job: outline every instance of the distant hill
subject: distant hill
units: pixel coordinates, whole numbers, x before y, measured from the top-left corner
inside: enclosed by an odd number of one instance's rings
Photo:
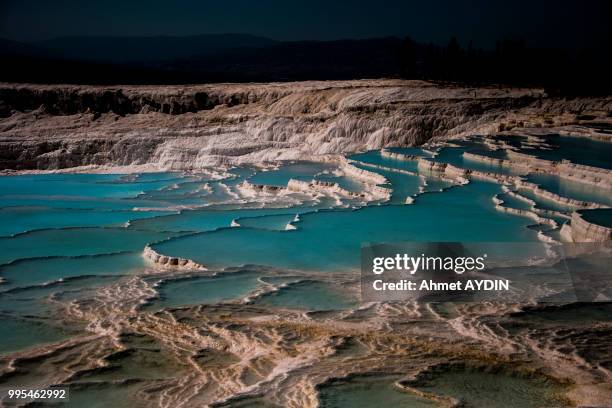
[[[50,57],[53,53],[49,50],[43,47],[39,47],[31,44],[4,39],[0,38],[0,57],[15,56],[45,57]]]
[[[146,37],[82,36],[64,37],[33,43],[36,46],[50,50],[66,58],[88,61],[121,63],[150,62],[189,57],[195,55],[204,55],[236,48],[256,48],[274,45],[276,41],[262,37],[246,34],[211,34],[188,36],[152,36]]]
[[[16,82],[98,84],[181,84],[223,82],[266,82],[275,81],[359,79],[389,77],[443,81],[479,85],[494,84],[545,88],[552,93],[602,95],[612,94],[612,54],[609,49],[549,49],[529,47],[524,40],[500,40],[494,50],[462,48],[454,37],[447,45],[425,44],[395,37],[325,41],[278,41],[247,34],[208,34],[181,37],[162,36],[150,37],[66,37],[29,44],[0,39],[0,81]]]
[[[280,42],[266,47],[232,49],[204,55],[197,55],[187,58],[173,60],[163,63],[158,67],[171,71],[190,71],[204,73],[210,76],[228,76],[245,81],[272,81],[316,79],[338,79],[392,77],[399,74],[398,58],[401,47],[401,40],[393,37],[385,38],[357,40],[309,41]]]
[[[184,83],[304,80],[309,79],[340,79],[394,77],[399,76],[398,55],[402,40],[393,37],[387,38],[356,40],[279,42],[261,37],[242,34],[220,34],[180,37],[67,37],[28,44],[0,39],[0,63],[4,67],[0,72],[0,81],[27,82],[109,84]]]

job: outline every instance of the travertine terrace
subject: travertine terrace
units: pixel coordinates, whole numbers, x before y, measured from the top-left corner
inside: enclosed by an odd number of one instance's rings
[[[554,246],[557,241],[609,241],[611,229],[588,222],[581,214],[605,205],[558,195],[528,180],[527,174],[552,174],[597,189],[612,189],[611,171],[564,161],[545,160],[524,153],[532,148],[548,149],[546,134],[581,136],[609,142],[610,134],[584,125],[610,123],[611,98],[550,98],[543,90],[442,86],[420,81],[368,80],[263,84],[229,84],[165,87],[0,85],[0,170],[7,174],[35,172],[117,172],[127,180],[147,171],[180,170],[150,193],[135,191],[134,211],[158,211],[158,197],[169,199],[165,214],[101,229],[153,234],[126,253],[146,263],[100,285],[79,287],[75,276],[9,290],[13,293],[69,287],[43,298],[53,318],[79,330],[74,336],[10,353],[0,359],[0,383],[47,387],[50,383],[71,387],[72,399],[80,392],[98,392],[104,387],[133,406],[183,407],[190,406],[248,406],[319,407],[321,386],[359,374],[398,376],[394,387],[452,407],[460,401],[424,393],[418,386],[419,376],[460,365],[552,384],[559,390],[555,406],[604,406],[612,395],[610,303],[536,304],[537,296],[527,304],[504,301],[444,304],[403,302],[359,303],[319,310],[269,306],[264,298],[303,283],[323,284],[339,292],[323,292],[322,299],[341,294],[355,300],[360,287],[360,275],[342,265],[338,272],[273,266],[281,245],[273,245],[263,265],[215,266],[215,260],[192,258],[218,234],[257,231],[248,241],[217,240],[231,250],[233,242],[268,243],[272,234],[284,234],[282,241],[308,231],[307,214],[359,214],[362,209],[401,209],[390,221],[406,220],[429,195],[451,196],[421,219],[435,230],[452,218],[460,220],[476,201],[458,204],[451,193],[483,184],[494,188],[476,199],[495,217],[519,219],[518,227],[538,227],[537,237]],[[158,306],[167,294],[162,287],[177,280],[187,282],[177,297],[200,278],[238,276],[235,282],[242,282],[241,273],[254,274],[253,286],[227,298]],[[308,160],[331,166],[316,174],[336,177],[317,179],[293,174],[269,184],[250,176],[230,174],[237,169],[259,173],[288,165],[280,160]],[[465,151],[459,158],[509,171],[483,171],[437,160],[447,148],[476,139],[491,151],[502,150],[503,159]],[[207,214],[224,206],[233,209],[283,210],[278,212],[235,215],[211,224]],[[350,153],[377,149],[385,159],[410,162],[408,166],[386,167],[390,162],[365,162]],[[70,256],[63,262],[78,260],[76,270],[100,256],[112,266],[124,252],[107,254]],[[190,254],[175,253],[162,245],[197,236]],[[57,233],[71,231],[78,243],[92,227],[53,229],[49,242],[60,243]],[[415,179],[404,195],[394,197],[392,176]],[[329,238],[352,237],[359,223],[351,220],[335,225],[348,226]],[[6,241],[35,237],[48,231],[37,229],[5,238]],[[254,228],[253,219],[280,215],[282,220]],[[457,228],[468,230],[480,221],[484,213],[478,212]],[[422,146],[414,156],[389,148]],[[559,204],[551,209],[538,206],[540,198]],[[314,240],[335,231],[326,224]],[[368,236],[383,217],[372,216]],[[313,253],[335,246],[316,242]],[[507,142],[513,135],[520,139],[518,149]],[[460,208],[445,219],[439,217],[452,207]],[[34,263],[62,257],[38,256]],[[296,243],[293,258],[303,258]],[[129,368],[151,362],[146,370]],[[336,178],[350,177],[348,187]],[[5,265],[19,267],[20,258]],[[584,320],[574,325],[574,315]],[[398,223],[401,232],[410,228]]]
[[[496,88],[476,88],[438,85],[420,81],[385,80],[362,80],[256,84],[226,84],[187,86],[123,86],[105,87],[83,86],[0,84],[0,168],[16,170],[59,169],[81,166],[147,166],[153,169],[173,169],[194,170],[215,166],[297,159],[321,159],[326,156],[391,146],[420,145],[432,139],[443,139],[471,134],[487,134],[514,127],[549,127],[581,122],[583,115],[606,116],[611,107],[611,98],[552,98],[540,89]]]

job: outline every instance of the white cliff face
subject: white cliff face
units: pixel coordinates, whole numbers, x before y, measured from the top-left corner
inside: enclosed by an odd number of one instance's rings
[[[148,165],[160,169],[199,170],[207,167],[265,163],[280,160],[312,159],[321,160],[328,156],[384,147],[417,145],[436,138],[447,138],[476,133],[487,134],[509,126],[524,124],[544,126],[571,123],[582,112],[610,112],[611,98],[599,98],[566,100],[546,97],[542,90],[444,87],[421,81],[384,80],[358,81],[321,81],[261,84],[227,84],[192,86],[95,87],[0,84],[0,146],[0,169],[55,169],[89,165]]]

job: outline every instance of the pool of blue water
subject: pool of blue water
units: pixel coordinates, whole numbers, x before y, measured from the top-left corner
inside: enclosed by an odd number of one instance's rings
[[[298,214],[309,212],[317,210],[317,207],[312,207],[308,207],[236,209],[234,208],[226,208],[186,210],[178,214],[158,217],[145,220],[143,219],[131,222],[130,229],[144,229],[156,231],[171,231],[175,232],[186,231],[208,231],[231,226],[232,221],[241,221],[244,217],[244,224],[256,227],[268,223],[278,225],[277,221],[280,219],[287,220],[292,219]],[[271,221],[264,217],[273,217]]]
[[[434,402],[410,393],[403,392],[398,388],[394,386],[395,382],[401,378],[398,376],[357,376],[347,380],[337,381],[333,383],[320,387],[318,396],[321,408],[366,408],[376,406],[380,406],[383,401],[388,407],[427,408],[433,408],[437,406]]]
[[[73,174],[55,174],[0,177],[0,304],[1,333],[7,339],[1,353],[61,339],[73,334],[54,320],[55,304],[48,299],[73,300],[127,276],[142,273],[152,265],[141,256],[147,244],[164,254],[193,259],[212,268],[261,264],[264,268],[244,268],[242,272],[164,280],[158,287],[159,296],[146,309],[240,300],[268,279],[284,279],[280,276],[264,276],[269,267],[291,276],[290,270],[311,270],[319,272],[356,271],[359,266],[361,245],[373,242],[421,241],[493,241],[536,242],[537,230],[527,228],[534,220],[497,211],[491,198],[500,193],[510,207],[526,209],[529,205],[503,194],[501,187],[492,182],[475,181],[463,186],[419,171],[416,160],[396,160],[382,157],[379,150],[350,156],[357,161],[390,168],[384,171],[361,164],[357,166],[383,175],[393,192],[389,203],[373,203],[357,209],[340,206],[332,199],[309,200],[292,206],[256,203],[236,199],[235,188],[241,181],[283,186],[291,179],[332,181],[351,191],[362,191],[365,187],[362,181],[341,175],[335,165],[304,162],[287,163],[274,170],[262,171],[248,167],[233,168],[227,177],[216,181],[205,175],[169,172],[125,175]],[[354,306],[354,299],[329,282],[296,279],[292,276],[279,290],[257,297],[252,301],[260,306],[308,310],[341,309]],[[456,148],[443,148],[437,158],[418,148],[398,148],[394,151],[488,171],[507,171],[481,164],[464,162],[462,152],[472,147],[466,145]],[[606,203],[611,202],[612,194],[555,182],[550,176],[533,178],[545,188]],[[402,173],[393,169],[419,172],[420,176]],[[405,204],[408,198],[415,199],[409,206]],[[287,230],[289,222],[297,228]]]
[[[571,180],[552,174],[530,174],[527,178],[527,180],[539,185],[545,190],[552,192],[561,196],[583,201],[587,201],[599,203],[607,205],[612,205],[612,190],[608,190],[600,187],[596,187],[592,185]]]
[[[159,251],[170,255],[194,259],[207,265],[220,267],[256,264],[290,268],[322,270],[355,269],[358,265],[360,245],[365,242],[406,241],[498,241],[502,236],[504,240],[515,241],[536,240],[536,234],[525,227],[533,222],[524,218],[501,213],[495,210],[490,197],[501,191],[499,185],[476,181],[467,185],[451,189],[441,194],[422,195],[416,205],[389,205],[373,206],[351,211],[330,210],[304,214],[296,231],[272,231],[249,228],[226,228],[166,241],[154,246]]]
[[[523,152],[545,159],[555,161],[568,160],[574,163],[608,169],[612,169],[612,162],[610,159],[612,156],[612,143],[603,142],[583,137],[577,137],[553,135],[547,135],[544,138],[548,144],[552,145],[553,149],[549,150],[543,149],[528,149]]]
[[[357,306],[357,298],[356,293],[352,296],[348,293],[335,286],[322,282],[307,280],[289,284],[276,291],[267,293],[256,300],[255,304],[266,306],[313,311],[340,310]]]
[[[570,214],[573,209],[573,207],[542,197],[533,193],[531,190],[527,189],[520,188],[516,191],[522,196],[530,199],[536,203],[535,207],[546,210],[549,210],[561,212]]]
[[[5,195],[73,196],[84,197],[134,197],[146,191],[161,188],[172,183],[179,176],[174,174],[169,175],[165,174],[158,179],[155,174],[146,177],[142,180],[118,174],[39,174],[35,175],[11,176],[0,176],[0,199]]]
[[[348,156],[351,159],[360,162],[381,166],[401,169],[413,172],[416,172],[418,164],[417,160],[402,160],[394,159],[382,156],[380,150],[374,150]],[[429,157],[421,152],[420,156]],[[405,153],[403,154],[417,155],[414,153]]]
[[[18,261],[0,266],[0,275],[5,279],[5,283],[0,286],[0,294],[4,291],[14,288],[45,284],[56,281],[81,276],[108,275],[115,275],[135,273],[146,266],[145,260],[139,252],[125,252],[109,255],[91,255],[71,257],[63,257],[59,256],[29,259]]]
[[[289,164],[280,168],[267,171],[262,171],[255,174],[248,179],[251,182],[255,184],[262,184],[280,186],[286,186],[290,179],[306,180],[310,180],[321,173],[330,172],[336,167],[332,164],[318,163],[315,164],[307,162],[298,162]]]
[[[475,150],[465,147],[447,147],[441,149],[435,159],[436,162],[448,163],[460,168],[491,173],[496,173],[510,175],[517,175],[522,173],[522,171],[505,166],[498,165],[469,158],[463,156],[463,152],[471,152],[482,155],[482,150]],[[489,153],[493,155],[498,153]]]
[[[256,288],[258,279],[262,273],[247,271],[239,271],[241,272],[226,273],[215,276],[198,276],[181,279],[168,280],[162,283],[158,288],[159,298],[153,301],[146,308],[156,310],[168,307],[177,307],[201,304],[206,304],[217,303],[241,298],[245,296]]]
[[[0,337],[2,340],[0,343],[0,354],[16,351],[33,346],[33,345],[56,342],[68,338],[76,332],[36,319],[18,318],[7,317],[0,315]],[[32,334],[36,332],[36,340],[32,342]]]
[[[114,227],[121,226],[132,220],[170,214],[172,212],[150,211],[104,210],[68,209],[24,206],[10,207],[0,208],[0,236],[8,236],[38,229],[103,226]]]
[[[77,256],[115,253],[125,251],[141,251],[147,243],[155,242],[178,234],[136,230],[124,228],[112,228],[93,227],[89,228],[76,228],[39,230],[18,235],[14,237],[6,237],[0,238],[0,265],[22,259],[58,256]]]

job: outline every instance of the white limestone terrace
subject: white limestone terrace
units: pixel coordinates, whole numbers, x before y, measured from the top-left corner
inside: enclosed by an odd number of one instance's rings
[[[86,166],[87,172],[121,165],[126,172],[133,168],[156,170],[202,170],[206,168],[246,164],[260,165],[280,160],[322,160],[326,157],[385,147],[420,145],[430,140],[441,140],[473,134],[488,134],[512,127],[532,125],[547,127],[580,123],[584,117],[606,117],[612,105],[612,98],[566,98],[548,97],[542,89],[446,86],[421,81],[371,80],[177,86],[95,86],[0,84],[0,170],[10,171],[71,169]]]
[[[204,270],[208,269],[205,266],[195,262],[193,260],[159,254],[148,245],[143,249],[143,257],[148,260],[159,266],[165,267],[169,267],[173,269],[180,268],[187,270]]]
[[[532,219],[541,227],[549,226],[549,231],[557,230],[559,239],[572,242],[608,241],[612,235],[612,228],[608,225],[598,225],[594,222],[585,220],[581,211],[588,210],[605,209],[609,206],[595,202],[579,200],[553,193],[524,178],[530,174],[551,174],[574,182],[592,186],[597,190],[612,193],[612,170],[574,163],[566,159],[556,161],[539,158],[528,153],[519,152],[517,147],[508,143],[505,137],[514,135],[523,147],[527,146],[531,149],[553,150],[554,146],[549,145],[541,136],[548,135],[553,132],[562,137],[583,137],[612,144],[612,134],[595,130],[589,127],[572,125],[549,128],[521,128],[497,133],[484,138],[476,137],[491,151],[503,150],[508,158],[504,159],[470,151],[462,152],[463,158],[471,161],[484,163],[491,166],[514,170],[517,175],[505,174],[494,171],[485,171],[459,167],[449,163],[435,161],[440,149],[447,147],[459,147],[458,141],[469,142],[475,137],[465,136],[444,141],[432,141],[424,145],[430,157],[401,153],[384,148],[380,149],[380,156],[391,160],[416,162],[419,171],[436,175],[437,177],[461,184],[469,183],[471,179],[485,180],[501,184],[505,195],[524,203],[526,208],[515,208],[506,204],[499,194],[492,197],[496,210]],[[555,203],[567,210],[560,211],[539,207],[535,201],[521,194],[519,190],[528,190],[537,198]],[[362,166],[415,176],[420,174],[405,169],[357,161]],[[549,242],[557,241],[539,230],[538,235],[541,240]],[[609,118],[600,118],[599,124],[604,127],[609,126],[612,122]],[[405,203],[410,204],[415,200],[412,196]]]
[[[436,162],[430,159],[397,154],[390,154],[383,149],[380,153],[398,160],[417,160],[419,168],[434,172],[462,183],[466,183],[473,178],[496,182],[503,186],[505,194],[528,203],[531,209],[518,209],[504,205],[504,201],[497,196],[492,198],[497,210],[529,218],[541,225],[547,225],[554,229],[561,227],[553,218],[566,220],[560,231],[560,240],[572,242],[608,242],[612,236],[612,228],[608,225],[599,225],[584,218],[583,211],[610,208],[605,205],[589,201],[583,201],[556,194],[543,188],[537,184],[527,181],[524,176],[512,175],[461,168],[451,164]],[[561,178],[591,186],[595,189],[612,193],[612,170],[573,163],[568,160],[555,161],[538,158],[530,154],[517,152],[515,148],[500,140],[493,137],[487,139],[488,147],[493,150],[502,149],[506,151],[508,159],[501,159],[465,151],[462,156],[473,161],[478,161],[520,171],[525,174],[552,174]],[[572,214],[546,209],[538,208],[536,202],[520,194],[517,190],[528,190],[536,197],[550,201],[568,209]],[[517,136],[524,137],[527,133],[528,143],[535,144],[541,149],[553,149],[542,140],[528,134],[544,134],[544,129],[524,129]],[[612,134],[590,131],[577,135],[612,144]],[[559,136],[576,136],[571,131],[581,128],[573,126],[558,131]],[[545,241],[556,241],[550,237],[540,232],[538,237]],[[439,143],[439,147],[453,143]],[[513,134],[505,131],[504,135]]]
[[[184,86],[95,86],[0,84],[0,171],[5,173],[39,171],[125,172],[176,170],[222,173],[235,165],[273,166],[280,161],[303,160],[334,162],[348,176],[362,180],[369,187],[361,198],[334,185],[318,182],[291,182],[286,191],[310,191],[343,199],[358,198],[367,201],[387,201],[391,191],[376,185],[385,184],[384,176],[354,166],[344,156],[352,152],[381,149],[381,156],[398,160],[418,160],[420,168],[461,183],[469,182],[469,178],[480,178],[505,184],[516,195],[519,188],[529,190],[535,196],[561,204],[574,210],[603,207],[598,204],[571,199],[545,190],[521,177],[475,171],[390,151],[389,147],[423,145],[432,150],[475,134],[483,135],[485,144],[492,149],[504,149],[508,154],[506,160],[466,152],[463,157],[520,170],[524,173],[550,173],[598,188],[612,189],[612,171],[566,162],[556,162],[535,158],[492,136],[499,134],[528,136],[523,143],[530,148],[549,149],[539,136],[551,133],[611,141],[611,134],[584,125],[596,123],[611,126],[612,97],[586,98],[549,97],[542,89],[442,86],[425,81],[381,80],[313,81],[286,83],[222,84]],[[536,220],[562,215],[534,207],[532,211],[515,211],[496,202],[497,209],[524,215]],[[261,194],[266,188],[242,184],[241,192]],[[381,166],[364,164],[373,169]]]

